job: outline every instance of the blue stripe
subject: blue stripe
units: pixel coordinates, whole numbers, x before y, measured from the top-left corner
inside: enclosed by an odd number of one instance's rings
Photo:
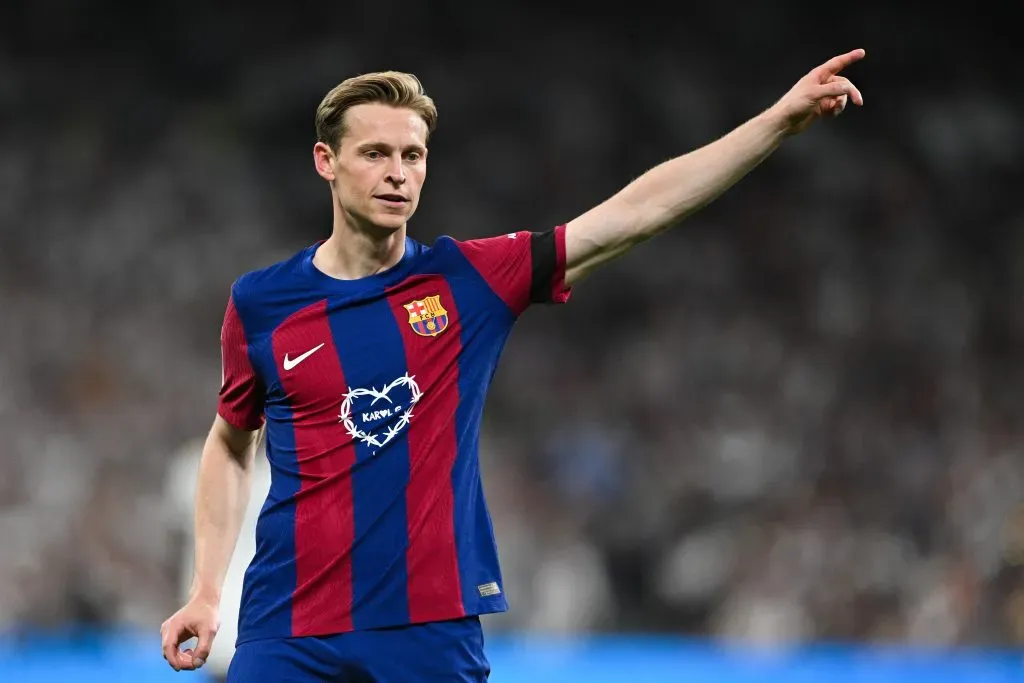
[[[353,596],[352,617],[355,630],[404,623],[409,620],[407,563],[408,532],[405,493],[410,476],[410,461],[406,427],[381,448],[360,438],[356,439],[356,461],[352,473],[355,537],[352,556]],[[404,342],[386,297],[332,314],[330,324],[341,365],[349,389],[382,390],[393,381],[407,374]],[[406,386],[398,386],[388,393],[387,400],[360,395],[352,400],[351,417],[357,429],[383,443],[389,425],[395,424],[396,417],[377,413],[408,407],[410,392]]]
[[[266,454],[271,470],[271,485],[256,526],[256,553],[246,573],[262,579],[245,582],[241,602],[239,638],[255,637],[263,633],[292,634],[291,598],[297,583],[295,559],[295,497],[300,487],[291,406],[279,396],[270,393],[265,408],[267,421]],[[269,335],[266,339],[264,357],[256,353],[252,337],[246,336],[250,340],[248,351],[251,363],[268,387],[280,387],[280,379],[270,350]],[[246,330],[259,329],[266,321],[248,320],[240,309],[239,315]],[[282,321],[294,311],[283,310],[278,313]]]
[[[462,352],[459,357],[459,403],[456,414],[457,457],[452,472],[454,526],[463,605],[468,614],[476,614],[485,606],[496,612],[507,608],[504,594],[482,599],[478,591],[478,586],[492,582],[502,583],[493,528],[485,502],[478,457],[481,419],[487,392],[503,347],[512,328],[515,318],[504,303],[460,254],[459,258],[468,276],[451,278],[447,280],[460,316]]]

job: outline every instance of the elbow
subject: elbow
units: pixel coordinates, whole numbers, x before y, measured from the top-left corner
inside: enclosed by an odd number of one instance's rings
[[[207,446],[207,451],[224,455],[240,467],[247,470],[251,468],[254,461],[256,448],[265,426],[253,431],[241,429],[231,424],[218,415],[208,437]]]

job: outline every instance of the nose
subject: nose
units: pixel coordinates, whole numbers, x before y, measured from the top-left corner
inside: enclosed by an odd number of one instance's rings
[[[385,179],[386,181],[396,187],[400,186],[406,182],[406,177],[402,161],[399,155],[398,157],[394,157],[390,160]]]

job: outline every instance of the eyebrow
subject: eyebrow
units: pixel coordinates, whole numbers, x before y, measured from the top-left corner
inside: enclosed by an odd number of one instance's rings
[[[378,141],[377,141],[363,143],[357,146],[357,151],[366,151],[375,149],[382,150],[387,150],[389,151],[394,148],[389,143]],[[405,146],[402,150],[406,152],[410,151],[425,152],[427,147],[419,144],[411,144]]]

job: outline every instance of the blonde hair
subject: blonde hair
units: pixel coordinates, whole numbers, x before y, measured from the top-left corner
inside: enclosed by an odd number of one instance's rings
[[[329,91],[317,108],[315,120],[317,140],[326,144],[335,152],[346,131],[344,115],[347,110],[359,104],[379,103],[398,108],[408,108],[418,114],[426,123],[429,135],[436,128],[438,113],[433,100],[427,96],[419,79],[413,74],[395,71],[384,71],[364,74],[347,79]]]

